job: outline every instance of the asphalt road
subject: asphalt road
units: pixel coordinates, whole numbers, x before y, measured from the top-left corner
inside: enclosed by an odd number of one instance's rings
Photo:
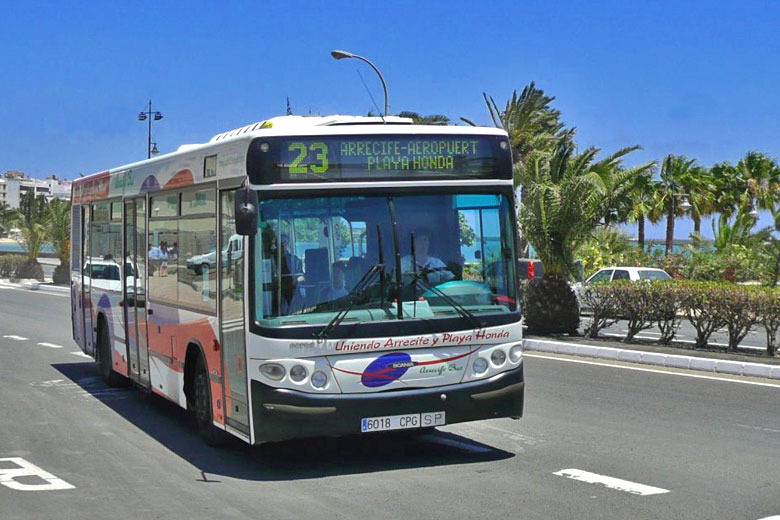
[[[780,386],[760,381],[738,382],[679,371],[668,372],[625,365],[614,366],[528,354],[525,361],[527,378],[526,417],[518,421],[498,420],[446,427],[421,437],[369,436],[211,449],[202,444],[185,412],[159,398],[142,401],[133,389],[110,389],[101,382],[91,361],[82,357],[72,341],[67,297],[0,287],[0,519],[144,519],[305,518],[566,519],[577,518],[620,519],[694,518],[761,519],[780,514]],[[35,487],[46,482],[37,477],[9,478],[10,471],[30,463],[46,472],[54,490]],[[14,483],[32,486],[34,490],[12,489]]]

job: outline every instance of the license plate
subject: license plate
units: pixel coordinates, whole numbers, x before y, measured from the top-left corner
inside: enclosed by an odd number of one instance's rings
[[[385,431],[403,429],[424,428],[445,425],[445,411],[431,412],[378,417],[365,418],[361,419],[361,432],[366,433],[366,432]]]

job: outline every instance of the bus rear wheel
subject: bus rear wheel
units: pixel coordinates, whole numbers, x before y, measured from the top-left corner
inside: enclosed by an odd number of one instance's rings
[[[219,446],[225,443],[226,438],[225,434],[213,425],[213,420],[211,403],[212,403],[211,397],[209,375],[202,357],[199,357],[196,365],[192,389],[193,401],[191,409],[194,414],[199,434],[207,445],[212,446]]]

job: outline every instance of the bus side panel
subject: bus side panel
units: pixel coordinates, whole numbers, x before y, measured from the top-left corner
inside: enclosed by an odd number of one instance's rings
[[[148,325],[149,343],[150,373],[152,388],[154,392],[175,402],[183,407],[187,406],[184,390],[184,371],[188,344],[199,345],[204,355],[211,383],[212,413],[216,424],[225,425],[222,402],[222,373],[219,349],[217,341],[217,321],[216,317],[157,303],[149,302],[152,313],[149,317]]]

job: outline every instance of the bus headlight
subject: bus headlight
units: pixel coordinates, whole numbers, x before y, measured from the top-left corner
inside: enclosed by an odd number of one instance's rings
[[[328,379],[327,375],[321,371],[317,371],[312,374],[311,379],[311,383],[314,387],[319,389],[323,388],[327,385]]]
[[[506,355],[503,350],[499,348],[494,350],[491,355],[491,359],[492,363],[496,366],[501,366],[506,360]]]
[[[295,382],[300,382],[305,379],[307,375],[307,371],[303,366],[299,365],[294,365],[290,370],[290,378]]]
[[[487,370],[488,366],[487,362],[484,358],[478,357],[473,363],[473,369],[474,373],[478,375],[483,373]]]
[[[270,379],[277,381],[281,380],[285,374],[285,368],[281,365],[277,363],[267,363],[260,365],[259,370],[261,373]]]
[[[521,360],[522,356],[522,345],[515,345],[510,349],[509,356],[511,363],[517,363]]]

